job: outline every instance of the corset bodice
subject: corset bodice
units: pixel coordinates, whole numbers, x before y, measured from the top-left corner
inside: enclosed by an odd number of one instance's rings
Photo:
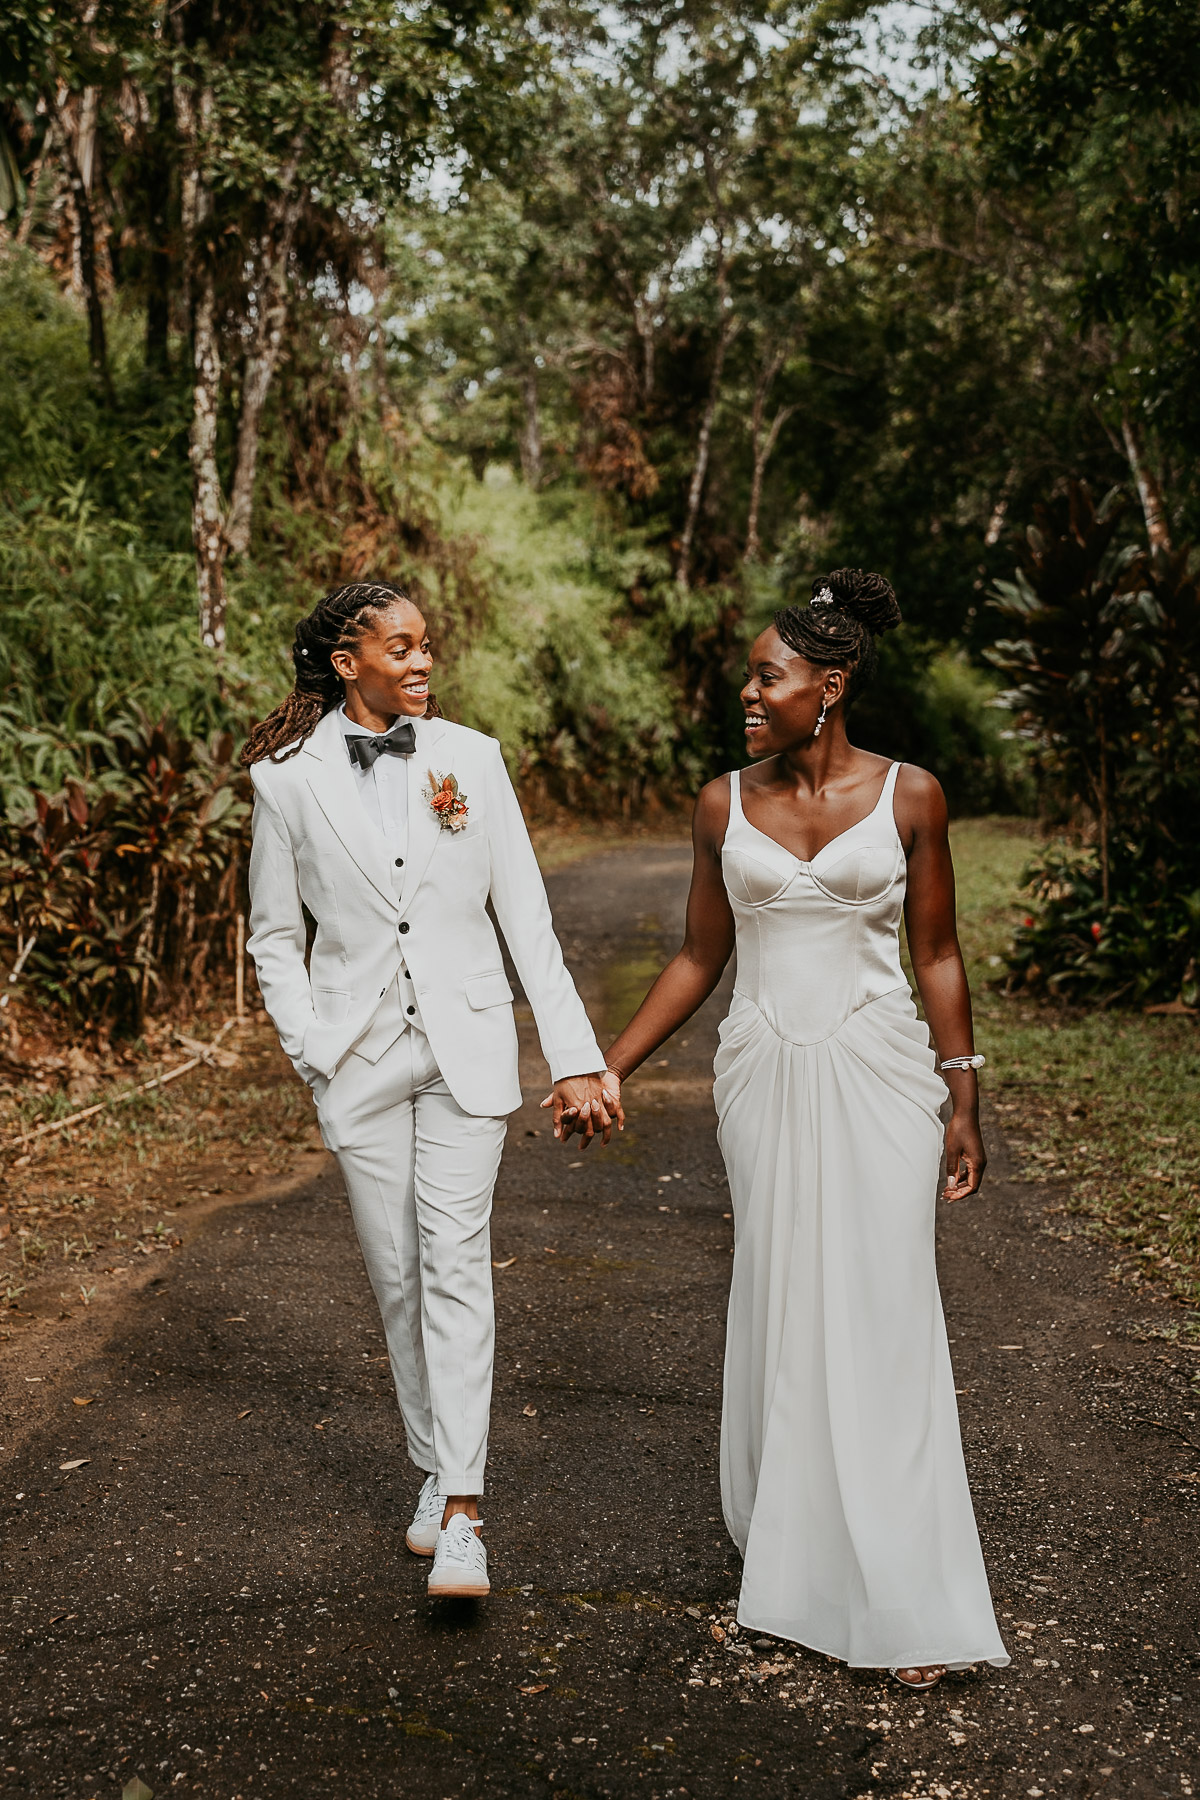
[[[723,875],[736,923],[737,992],[753,1002],[779,1036],[801,1044],[828,1038],[851,1013],[883,994],[907,985],[899,954],[899,931],[906,886],[906,860],[894,821],[893,796],[899,764],[893,762],[872,813],[829,842],[810,862],[801,860],[748,822],[742,809],[739,772],[730,774],[730,816],[722,850]]]

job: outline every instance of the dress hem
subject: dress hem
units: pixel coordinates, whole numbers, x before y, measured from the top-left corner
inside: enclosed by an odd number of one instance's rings
[[[756,1621],[743,1617],[739,1609],[737,1616],[739,1626],[752,1631],[761,1631],[838,1661],[851,1668],[876,1668],[883,1669],[941,1666],[952,1672],[983,1664],[999,1669],[1008,1668],[1012,1662],[1009,1656],[998,1657],[984,1653],[948,1658],[943,1655],[925,1653],[895,1657],[879,1663],[853,1660],[837,1651],[799,1636],[793,1628],[787,1628],[761,1620]]]

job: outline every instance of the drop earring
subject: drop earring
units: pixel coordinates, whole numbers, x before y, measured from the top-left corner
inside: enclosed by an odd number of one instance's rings
[[[828,709],[828,699],[823,695],[821,712],[818,717],[812,734],[814,739],[819,736],[827,715]]]

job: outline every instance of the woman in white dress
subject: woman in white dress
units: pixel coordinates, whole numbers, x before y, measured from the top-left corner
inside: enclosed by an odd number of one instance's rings
[[[715,1064],[719,1135],[734,1206],[735,1246],[725,1366],[721,1466],[725,1521],[745,1560],[738,1621],[860,1666],[887,1667],[910,1687],[931,1687],[948,1668],[1009,1661],[995,1621],[966,1478],[934,1254],[934,1210],[944,1147],[944,1200],[974,1195],[984,1171],[969,993],[957,938],[945,799],[932,775],[853,748],[846,735],[846,706],[874,670],[874,637],[901,619],[891,585],[879,576],[841,569],[817,581],[809,608],[786,608],[752,646],[742,699],[752,768],[716,779],[701,792],[694,816],[694,869],[684,942],[606,1058],[612,1089],[674,1032],[711,993],[736,946],[738,978]],[[898,951],[901,916],[928,1028],[918,1017]]]

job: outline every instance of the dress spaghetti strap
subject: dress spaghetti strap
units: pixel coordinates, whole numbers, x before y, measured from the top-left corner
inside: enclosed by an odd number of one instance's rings
[[[718,853],[722,853],[729,838],[730,832],[736,823],[744,823],[745,819],[740,796],[740,771],[733,770],[729,772],[729,812],[726,827]]]

